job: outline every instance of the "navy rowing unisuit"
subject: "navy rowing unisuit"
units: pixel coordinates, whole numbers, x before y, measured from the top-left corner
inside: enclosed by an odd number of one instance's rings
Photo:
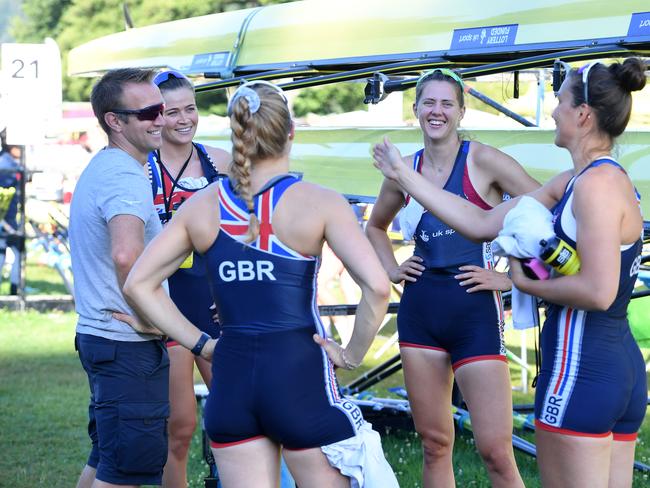
[[[217,179],[219,175],[204,146],[197,143],[193,143],[199,157],[204,177],[199,178],[185,177],[180,176],[176,179],[172,178],[167,169],[161,161],[159,151],[152,151],[148,157],[148,169],[154,201],[154,205],[163,225],[167,222],[183,203],[198,191]],[[214,338],[219,338],[219,327],[212,318],[213,313],[210,308],[213,303],[211,292],[206,284],[205,271],[205,264],[202,257],[196,253],[192,254],[168,280],[170,296],[183,315],[197,327]],[[169,339],[167,343],[168,347],[179,345],[174,339]]]
[[[452,366],[455,369],[470,362],[484,360],[506,360],[503,336],[503,310],[500,292],[482,291],[469,294],[454,277],[461,265],[475,265],[491,269],[493,265],[490,243],[478,244],[467,239],[429,212],[423,212],[415,233],[415,255],[422,258],[425,271],[415,282],[407,282],[400,304],[397,321],[401,348],[420,348],[444,351],[450,354]],[[468,200],[482,208],[492,208],[480,198],[469,179],[467,165],[470,141],[462,141],[452,171],[443,188]],[[421,172],[423,157],[423,149],[414,155],[413,166],[416,171]]]
[[[645,364],[641,353],[630,331],[627,315],[627,308],[639,270],[642,241],[640,237],[635,243],[621,246],[619,285],[615,300],[606,311],[585,311],[558,305],[550,304],[542,334],[542,366],[536,391],[535,414],[537,428],[572,435],[595,437],[606,437],[612,432],[615,440],[635,440],[647,408],[647,386]],[[555,234],[576,249],[577,224],[572,209],[574,184],[579,175],[569,181],[563,197],[553,210]],[[618,163],[609,159],[601,159],[593,162],[579,174],[602,164],[612,164],[622,169]]]
[[[260,223],[259,237],[249,245],[242,242],[248,227],[248,212],[244,201],[238,197],[228,179],[219,180],[220,231],[214,243],[205,253],[209,279],[215,292],[223,333],[215,348],[212,366],[213,378],[205,413],[205,427],[214,447],[224,447],[266,436],[288,449],[302,449],[327,445],[355,436],[363,421],[359,407],[341,397],[332,364],[324,350],[312,340],[313,333],[326,337],[316,306],[316,275],[319,262],[316,257],[301,255],[280,241],[273,231],[273,212],[285,191],[300,180],[290,175],[284,175],[272,180],[254,197],[255,211]]]

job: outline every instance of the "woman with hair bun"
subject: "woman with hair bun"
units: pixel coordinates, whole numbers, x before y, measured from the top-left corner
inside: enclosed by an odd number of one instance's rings
[[[549,280],[534,280],[525,275],[518,260],[511,258],[511,275],[514,285],[524,292],[540,297],[549,304],[542,334],[542,364],[536,392],[535,407],[537,451],[542,483],[546,487],[630,487],[632,482],[635,441],[647,408],[647,381],[643,357],[630,331],[626,312],[639,269],[643,223],[637,193],[628,175],[611,155],[615,139],[625,130],[631,114],[632,92],[644,88],[646,64],[636,57],[609,66],[596,62],[569,71],[558,93],[558,105],[552,114],[556,124],[555,144],[568,150],[572,157],[573,169],[560,174],[529,195],[552,211],[555,235],[577,250],[581,265],[578,272],[570,275],[553,275]],[[466,236],[478,240],[493,239],[502,227],[506,213],[516,205],[519,199],[504,203],[487,212],[433,185],[402,163],[399,151],[386,140],[374,148],[375,164],[384,174],[420,201],[425,208]]]
[[[187,201],[135,265],[123,290],[140,314],[196,354],[212,352],[212,383],[204,414],[206,427],[224,488],[277,487],[279,482],[280,451],[299,487],[397,487],[396,479],[383,455],[379,437],[364,420],[358,407],[340,395],[333,367],[352,369],[360,364],[386,311],[389,294],[389,281],[346,200],[337,193],[303,181],[288,173],[294,126],[284,93],[271,83],[258,81],[244,84],[234,93],[228,108],[232,129],[233,159],[228,178],[221,179]],[[327,338],[316,307],[316,275],[323,242],[327,242],[363,290],[351,339],[345,349]],[[218,342],[205,334],[195,344],[196,330],[164,292],[162,283],[193,250],[205,258],[222,329]]]

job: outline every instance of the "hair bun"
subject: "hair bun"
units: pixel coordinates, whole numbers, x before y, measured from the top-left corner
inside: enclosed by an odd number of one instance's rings
[[[647,68],[647,64],[639,58],[633,57],[625,60],[622,64],[616,63],[610,66],[613,76],[624,90],[629,92],[636,91],[643,89],[646,83],[646,76],[645,72]]]

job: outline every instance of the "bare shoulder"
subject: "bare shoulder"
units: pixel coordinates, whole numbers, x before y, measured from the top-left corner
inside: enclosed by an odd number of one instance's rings
[[[183,203],[180,208],[181,210],[187,207],[189,209],[194,209],[191,211],[195,213],[200,210],[214,209],[218,208],[217,202],[219,190],[218,185],[218,181],[215,181],[204,188],[198,191],[189,199]]]
[[[339,205],[341,202],[347,204],[347,200],[339,193],[333,190],[311,182],[305,181],[301,181],[291,186],[290,190],[299,198],[302,199],[312,205],[322,207],[326,207],[332,205]]]
[[[472,176],[477,175],[481,175],[494,188],[500,193],[504,192],[514,196],[525,194],[534,191],[540,187],[539,182],[529,175],[521,164],[512,157],[499,149],[489,145],[478,142],[474,142],[470,148],[470,151],[472,166],[476,171]]]
[[[190,198],[182,204],[172,220],[185,219],[189,225],[194,221],[207,219],[219,214],[219,207],[218,198],[219,190],[218,181],[210,184],[197,192]],[[197,215],[202,217],[196,220]]]
[[[194,248],[200,252],[205,252],[213,243],[219,231],[220,218],[218,198],[218,182],[215,182],[200,190],[181,205],[179,210],[174,216],[169,225],[178,226],[184,228]]]
[[[494,163],[498,163],[509,162],[518,164],[513,158],[497,148],[477,141],[472,141],[470,145],[470,151],[473,161],[479,166],[483,167],[488,166]]]
[[[345,197],[336,191],[310,182],[300,181],[287,189],[287,208],[295,220],[294,223],[300,220],[306,225],[317,225],[317,221],[323,223],[328,221],[335,220],[344,219],[346,215],[354,216],[351,206]]]
[[[222,173],[226,173],[232,159],[231,154],[226,151],[222,149],[211,146],[204,146],[207,152],[214,164],[218,171]]]
[[[602,164],[585,172],[575,181],[575,188],[576,192],[583,192],[595,195],[612,195],[612,193],[617,193],[630,192],[633,186],[631,181],[627,174],[619,168],[611,164]]]

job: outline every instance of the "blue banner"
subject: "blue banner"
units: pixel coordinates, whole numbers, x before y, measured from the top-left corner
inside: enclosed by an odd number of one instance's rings
[[[203,73],[211,71],[217,71],[226,67],[229,56],[229,52],[217,52],[213,53],[194,54],[190,68],[185,71],[194,73],[195,72]]]
[[[451,50],[484,49],[514,45],[518,27],[518,23],[510,25],[492,26],[462,29],[455,29],[452,37]]]
[[[628,31],[628,37],[646,36],[650,36],[650,12],[646,12],[642,13],[634,13],[631,19]]]

